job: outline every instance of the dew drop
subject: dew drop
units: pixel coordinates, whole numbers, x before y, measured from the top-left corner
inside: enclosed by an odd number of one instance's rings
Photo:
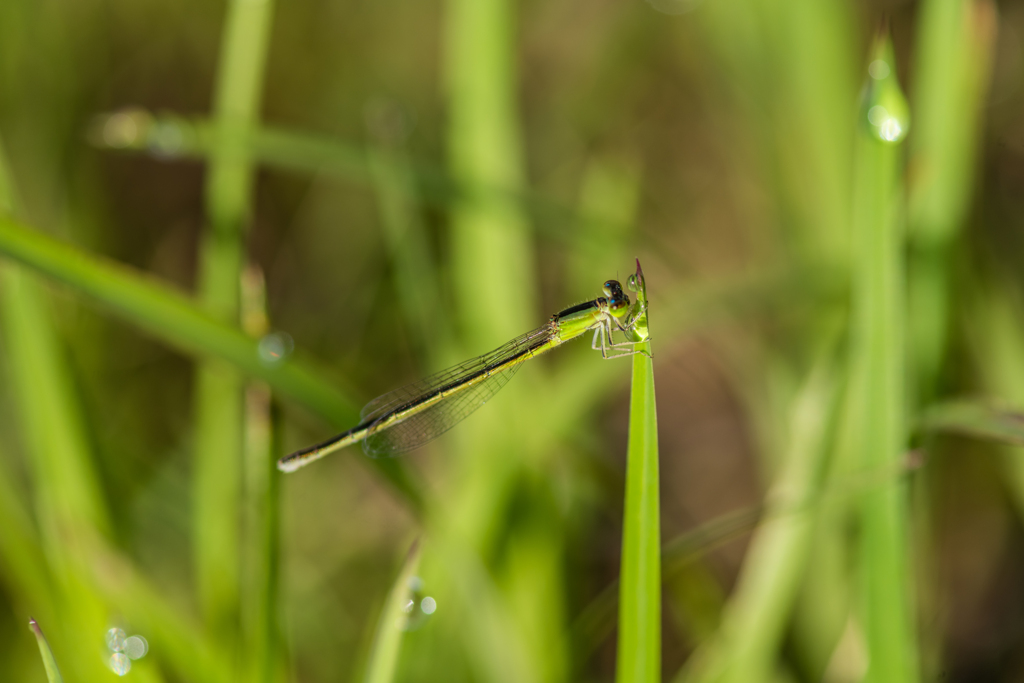
[[[422,612],[426,615],[432,615],[436,610],[437,605],[435,599],[429,596],[427,596],[421,601],[420,606]]]
[[[873,50],[874,59],[868,65],[868,74],[862,94],[862,120],[868,131],[875,139],[887,143],[898,143],[905,138],[909,130],[910,118],[909,106],[898,82],[894,67],[894,54],[891,40],[887,31],[878,35]]]
[[[147,138],[148,147],[153,156],[162,159],[171,159],[180,155],[184,146],[186,134],[183,124],[177,121],[169,121],[165,120],[156,122],[152,127]]]
[[[286,359],[290,355],[294,349],[294,342],[288,334],[281,332],[274,332],[266,335],[259,340],[258,350],[261,360],[266,364],[271,365],[279,363]]]
[[[881,126],[889,117],[888,113],[884,107],[880,105],[877,105],[868,110],[868,119],[870,123],[876,126]]]
[[[105,144],[113,148],[127,148],[136,143],[139,133],[139,128],[136,122],[130,114],[122,112],[110,115],[106,120],[102,129],[102,139]]]
[[[896,142],[903,138],[903,129],[899,121],[894,118],[887,118],[879,128],[879,135],[885,140],[891,142]]]
[[[119,653],[124,651],[126,636],[125,632],[119,628],[112,628],[107,631],[105,639],[108,647],[112,652]]]
[[[402,609],[405,614],[399,625],[403,630],[410,631],[420,628],[437,609],[436,600],[432,597],[423,594],[423,581],[418,577],[410,577],[408,584],[409,596]]]
[[[891,71],[888,63],[881,59],[876,59],[870,63],[868,69],[871,76],[876,79],[883,79],[888,77]]]
[[[135,660],[142,658],[148,653],[148,642],[143,636],[134,635],[127,638],[124,643],[124,652],[130,659]]]
[[[109,662],[109,666],[114,673],[120,676],[126,675],[131,670],[131,661],[124,653],[116,652],[110,656]]]

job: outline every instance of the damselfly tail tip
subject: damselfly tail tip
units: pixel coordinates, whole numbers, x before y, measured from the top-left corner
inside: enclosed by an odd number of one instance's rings
[[[277,470],[288,473],[293,472],[300,468],[305,463],[302,459],[291,456],[287,456],[278,460],[277,465]]]

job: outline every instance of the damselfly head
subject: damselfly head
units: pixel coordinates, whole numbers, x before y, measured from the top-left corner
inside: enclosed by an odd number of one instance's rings
[[[605,295],[611,299],[621,298],[624,295],[621,284],[616,280],[609,280],[604,283],[603,288]]]
[[[617,295],[608,300],[608,309],[611,314],[617,318],[623,317],[629,310],[631,306],[631,302],[628,296],[622,292],[620,287]]]

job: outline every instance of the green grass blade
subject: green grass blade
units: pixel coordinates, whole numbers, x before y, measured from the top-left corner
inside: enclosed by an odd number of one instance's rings
[[[42,630],[38,624],[34,619],[30,619],[29,626],[36,638],[49,683],[62,683],[63,679],[60,672],[53,654]]]
[[[832,450],[823,492],[828,502],[815,511],[815,526],[807,563],[813,569],[806,574],[793,612],[794,660],[809,680],[843,680],[831,673],[839,660],[844,663],[844,671],[853,670],[862,675],[865,668],[862,648],[852,650],[855,656],[839,655],[846,633],[861,634],[852,625],[851,613],[855,592],[855,577],[851,575],[854,553],[849,540],[849,530],[865,487],[874,485],[874,472],[860,473],[852,462],[854,445],[857,441],[850,409],[851,381],[847,378],[841,399],[835,433],[830,443]],[[893,464],[881,467],[881,473],[897,469]],[[883,476],[880,483],[887,485],[892,482],[892,477]],[[839,496],[830,495],[833,491],[846,493]]]
[[[239,491],[241,447],[240,434],[234,433],[242,427],[244,411],[241,401],[241,380],[234,368],[216,361],[205,361],[198,371],[195,396],[195,452],[193,472],[193,539],[196,583],[206,625],[226,646],[230,646],[240,601],[240,541],[237,529],[241,504]]]
[[[0,565],[3,569],[5,582],[10,586],[29,604],[43,605],[53,593],[53,589],[50,583],[45,555],[39,544],[35,528],[24,499],[24,492],[20,490],[8,464],[13,460],[7,452],[0,450],[0,527],[5,531],[0,536]]]
[[[49,312],[49,303],[35,275],[9,263],[0,264],[1,310],[13,388],[17,392],[27,450],[31,457],[35,492],[40,502],[40,522],[50,535],[54,557],[67,557],[76,553],[59,530],[67,526],[88,528],[94,532],[105,533],[110,529],[109,515],[87,438],[82,413],[74,398],[73,381]]]
[[[657,424],[652,357],[639,353],[633,356],[633,374],[631,394],[624,519],[620,581],[620,596],[616,678],[617,683],[653,683],[661,678],[661,554]],[[646,304],[646,289],[638,269],[639,288],[636,294],[638,303]],[[647,313],[635,327],[645,339],[647,333]],[[637,347],[650,353],[650,340],[645,340]]]
[[[907,437],[904,419],[904,351],[902,303],[905,295],[902,266],[904,220],[902,202],[900,143],[910,123],[906,105],[896,79],[892,45],[886,29],[876,41],[864,98],[855,166],[854,233],[859,242],[855,279],[851,379],[853,383],[857,465],[867,472],[901,460]],[[903,485],[895,483],[866,492],[861,501],[860,569],[861,573],[860,612],[869,660],[867,680],[876,683],[901,683],[919,680],[909,569],[906,491]]]
[[[106,606],[83,569],[88,568],[94,543],[111,532],[110,515],[88,436],[83,411],[77,400],[73,375],[57,330],[48,295],[35,273],[9,262],[0,262],[0,320],[6,344],[5,355],[10,381],[7,389],[13,393],[31,485],[30,497],[38,526],[38,543],[44,553],[49,574],[54,580],[53,591],[35,608],[62,615],[57,634],[67,646],[70,670],[75,677],[100,676],[101,664],[88,656],[89,648],[71,634],[101,632],[108,617]],[[0,192],[6,199],[4,209],[13,211],[15,194],[8,171],[0,172],[7,186]],[[0,167],[6,168],[6,159],[0,157]]]
[[[206,175],[205,195],[209,224],[201,245],[198,290],[200,302],[214,316],[230,324],[238,324],[241,276],[246,254],[245,239],[254,174],[245,139],[257,120],[273,3],[234,0],[228,4],[214,99],[214,114],[217,136]],[[237,614],[240,604],[240,540],[238,531],[241,500],[242,429],[245,413],[242,377],[235,367],[218,360],[202,360],[197,369],[194,410],[196,425],[193,478],[193,542],[196,582],[202,614],[213,633],[233,639],[237,626]]]
[[[1024,405],[1024,327],[1024,307],[1006,278],[995,277],[990,283],[976,283],[971,289],[967,306],[974,314],[966,331],[986,392],[1016,406]],[[1003,448],[1006,473],[1004,480],[1011,493],[1018,515],[1024,515],[1024,466],[1018,450]]]
[[[162,113],[154,114],[142,109],[132,108],[98,116],[94,121],[89,136],[92,143],[102,149],[130,152],[147,152],[163,159],[195,160],[204,161],[210,159],[218,145],[218,130],[216,122],[204,117],[187,117]],[[323,173],[362,183],[370,183],[373,177],[363,147],[323,135],[265,125],[244,130],[247,156],[269,167],[314,174]]]
[[[223,359],[251,376],[262,379],[279,391],[340,426],[345,426],[359,416],[354,390],[340,390],[334,386],[341,381],[325,381],[326,372],[297,353],[280,363],[269,363],[261,356],[258,343],[235,326],[221,322],[208,313],[201,311],[191,299],[173,287],[134,269],[88,253],[8,219],[0,217],[0,253],[66,284],[97,300],[104,307],[170,345],[190,355]]]
[[[109,520],[98,478],[86,440],[82,415],[73,398],[72,383],[48,309],[48,300],[34,275],[11,263],[0,263],[0,315],[3,319],[14,386],[20,398],[24,435],[35,471],[37,493],[43,497],[42,522],[51,533],[69,522],[85,524],[102,533],[109,530]],[[3,149],[0,144],[0,220],[15,211],[15,190]],[[61,544],[53,537],[55,557],[64,555]]]
[[[450,123],[448,140],[451,174],[457,183],[476,192],[491,185],[517,191],[523,184],[523,164],[515,101],[514,3],[504,0],[481,3],[474,0],[454,0],[448,4],[446,34],[446,72]],[[536,293],[529,224],[521,207],[509,198],[489,197],[485,200],[458,202],[452,209],[452,269],[459,311],[473,343],[483,347],[492,340],[509,338],[532,326]]]
[[[982,115],[992,68],[996,26],[995,7],[987,0],[932,0],[923,3],[915,59],[916,86],[914,92],[915,130],[910,142],[914,171],[908,199],[908,230],[911,247],[909,270],[910,295],[908,337],[914,363],[915,396],[919,402],[929,403],[937,390],[947,344],[954,286],[951,261],[952,251],[966,221],[974,188],[975,158],[983,123]]]
[[[271,391],[263,381],[248,381],[245,388],[245,434],[243,456],[242,518],[241,631],[247,680],[268,683],[282,679],[284,673],[280,649],[279,620],[279,511],[281,478],[276,469],[276,461],[282,451],[278,430],[275,425]],[[264,278],[258,266],[249,266],[245,272],[242,285],[242,317],[244,330],[257,339],[269,332]]]

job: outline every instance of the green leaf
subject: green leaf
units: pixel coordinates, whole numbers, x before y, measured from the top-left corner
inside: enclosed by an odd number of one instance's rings
[[[636,347],[647,352],[634,354],[627,462],[624,525],[620,579],[620,603],[616,679],[620,683],[653,683],[661,678],[661,597],[659,477],[657,422],[652,361],[648,339],[647,302],[645,283],[638,261],[636,275],[630,278],[641,314],[634,327],[638,337],[645,339]]]

